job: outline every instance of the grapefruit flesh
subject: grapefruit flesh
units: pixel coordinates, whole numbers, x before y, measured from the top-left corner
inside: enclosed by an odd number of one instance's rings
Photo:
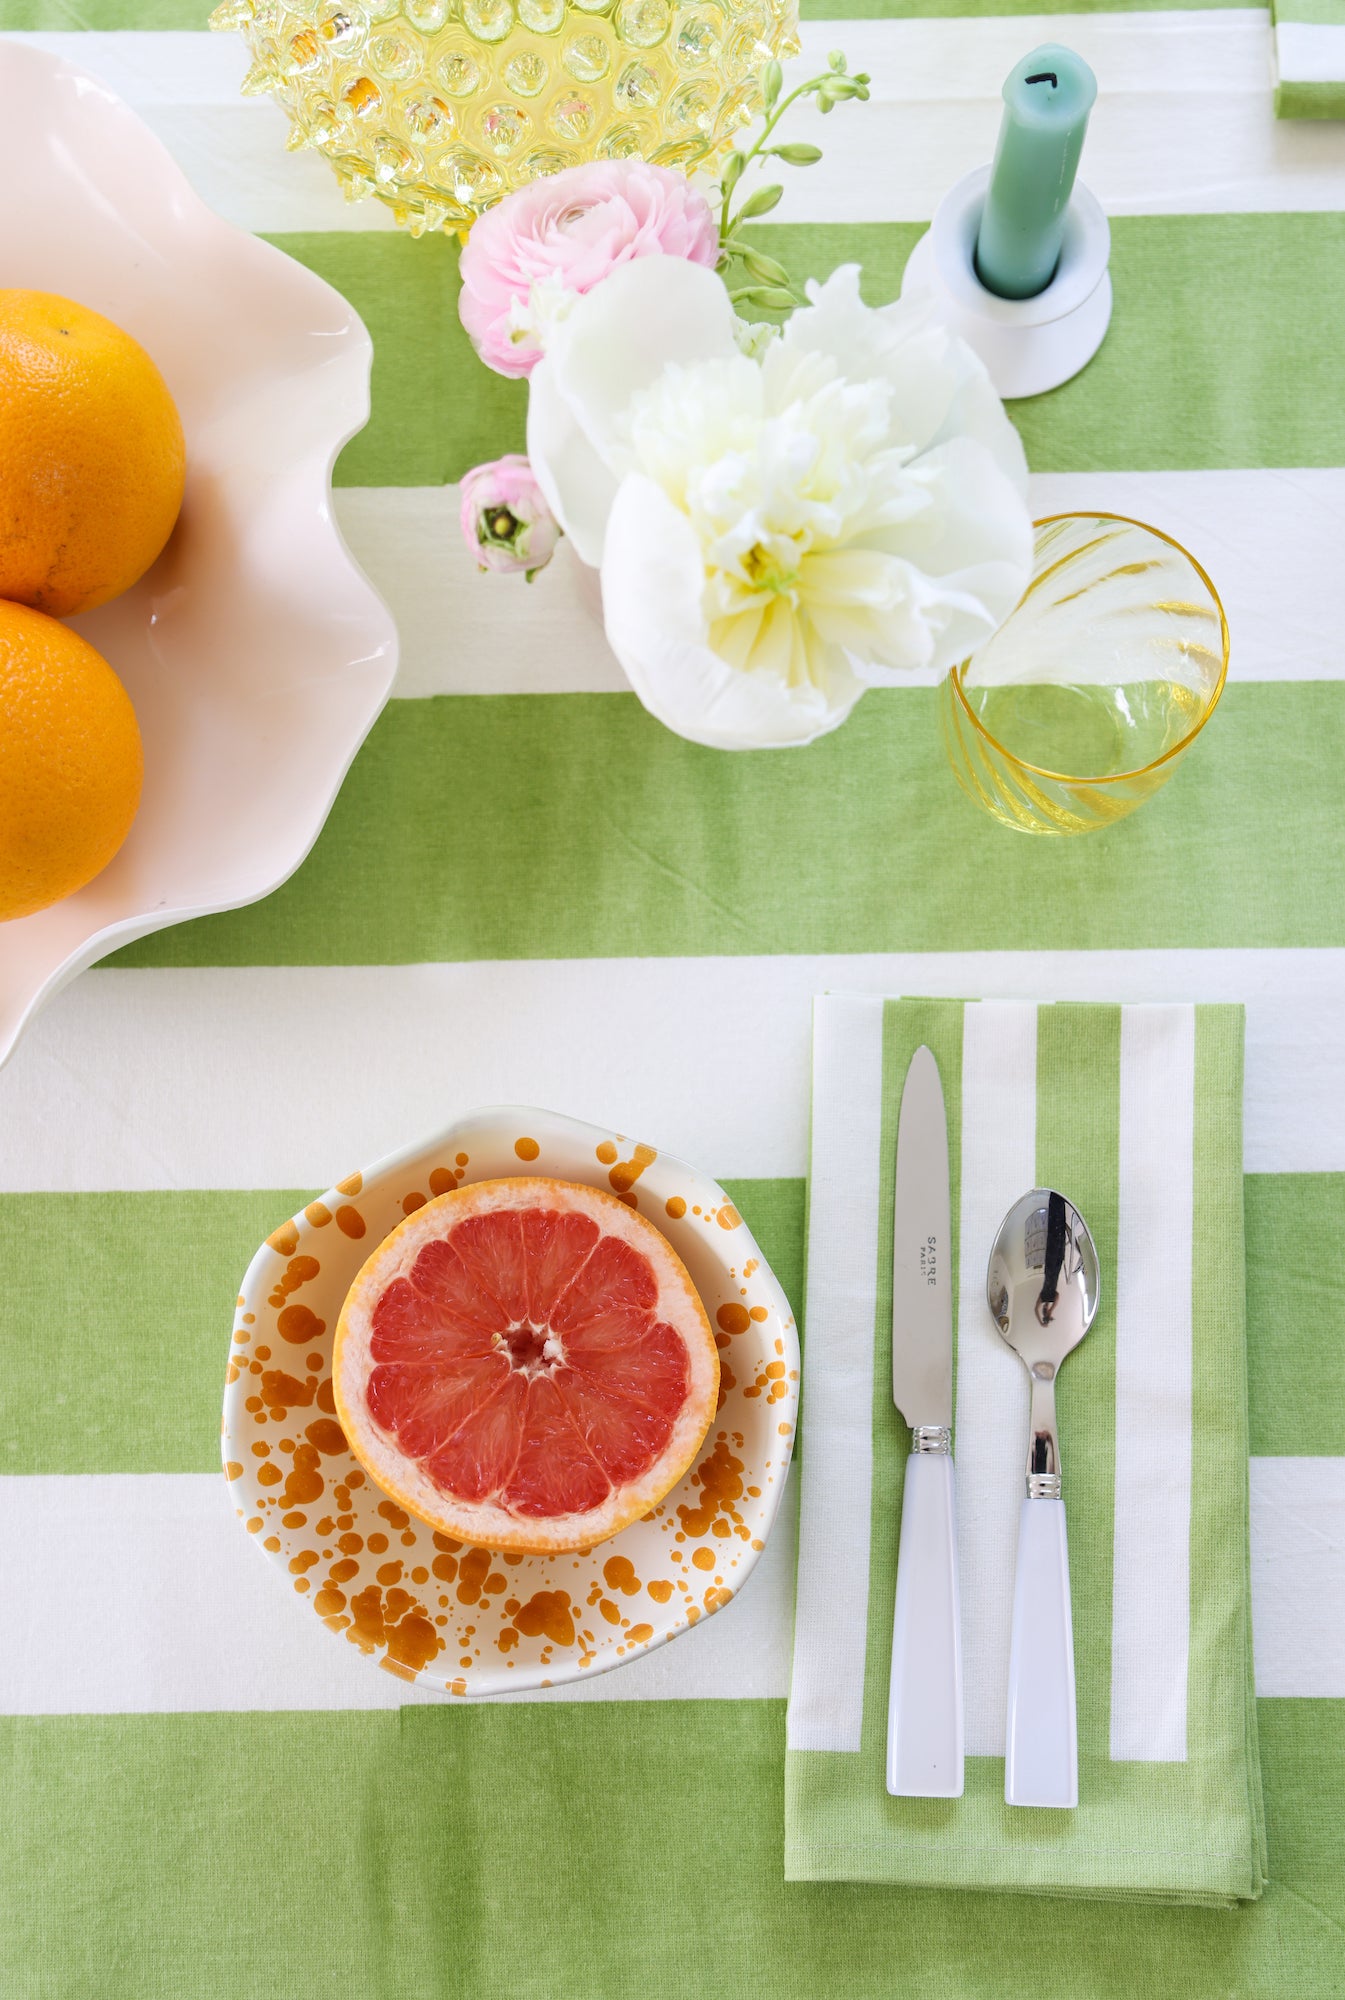
[[[714,1335],[687,1272],[662,1234],[625,1204],[596,1188],[532,1177],[479,1183],[449,1192],[419,1209],[374,1251],[351,1289],[337,1326],[333,1365],[337,1409],[352,1449],[379,1486],[422,1519],[458,1539],[498,1549],[537,1552],[592,1547],[650,1510],[689,1469],[716,1408],[719,1371]]]

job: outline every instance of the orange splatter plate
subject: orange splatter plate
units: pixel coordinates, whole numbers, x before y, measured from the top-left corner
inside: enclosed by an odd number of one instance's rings
[[[681,1161],[609,1131],[533,1108],[499,1108],[475,1112],[432,1140],[346,1179],[273,1232],[253,1258],[238,1298],[223,1406],[223,1459],[238,1518],[297,1593],[336,1635],[400,1678],[458,1697],[557,1684],[608,1670],[674,1638],[731,1601],[764,1547],[782,1497],[797,1420],[799,1348],[789,1303],[722,1188]],[[369,1480],[348,1449],[335,1413],[331,1380],[331,1337],[348,1288],[374,1245],[429,1197],[472,1181],[538,1173],[614,1191],[663,1231],[687,1267],[718,1333],[722,1400],[694,1468],[652,1513],[587,1554],[503,1555],[455,1542],[409,1516]]]

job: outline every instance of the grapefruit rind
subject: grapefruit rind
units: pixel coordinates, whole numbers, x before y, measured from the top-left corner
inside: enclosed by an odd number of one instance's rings
[[[659,1230],[616,1197],[594,1187],[539,1177],[518,1177],[471,1184],[428,1201],[386,1237],[358,1272],[345,1301],[335,1331],[332,1366],[335,1407],[352,1451],[376,1485],[406,1510],[445,1535],[489,1549],[536,1554],[587,1550],[617,1534],[653,1509],[691,1468],[717,1409],[720,1374],[718,1349],[705,1309],[680,1258]],[[376,1423],[367,1406],[366,1387],[372,1368],[373,1313],[378,1301],[397,1278],[407,1276],[426,1245],[443,1237],[457,1219],[524,1207],[584,1213],[649,1261],[659,1286],[653,1317],[670,1323],[683,1339],[690,1365],[687,1393],[665,1448],[645,1472],[627,1483],[613,1485],[605,1501],[582,1512],[538,1518],[520,1516],[489,1499],[477,1503],[443,1491]]]

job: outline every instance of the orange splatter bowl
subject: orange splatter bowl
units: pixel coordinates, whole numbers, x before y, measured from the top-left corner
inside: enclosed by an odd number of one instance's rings
[[[463,1696],[559,1685],[623,1664],[684,1633],[731,1602],[764,1549],[783,1495],[797,1420],[800,1353],[792,1309],[737,1211],[719,1185],[683,1162],[616,1133],[544,1111],[513,1106],[474,1112],[432,1139],[345,1179],[274,1231],[254,1256],[238,1296],[226,1380],[223,1429],[224,1469],[238,1518],[294,1591],[332,1631],[390,1673],[444,1694]],[[650,1514],[588,1553],[507,1555],[456,1542],[410,1516],[371,1481],[352,1455],[336,1417],[331,1376],[332,1337],[348,1288],[375,1244],[432,1196],[469,1182],[533,1173],[593,1185],[619,1194],[665,1234],[685,1265],[715,1328],[721,1367],[721,1403],[693,1468]]]

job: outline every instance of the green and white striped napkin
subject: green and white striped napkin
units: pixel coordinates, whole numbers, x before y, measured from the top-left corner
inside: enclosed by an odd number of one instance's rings
[[[1266,1869],[1251,1659],[1242,1164],[1243,1015],[1240,1006],[1044,1005],[834,996],[815,1004],[799,1574],[786,1777],[786,1876],[1222,1905],[1260,1896]],[[948,1115],[957,1309],[954,1450],[957,1467],[967,1754],[965,1796],[957,1802],[889,1798],[884,1781],[886,1706],[906,1430],[891,1404],[891,1238],[896,1122],[908,1061],[921,1041],[938,1057]],[[1015,1547],[1028,1424],[1027,1376],[997,1336],[984,1303],[984,1268],[998,1223],[1016,1196],[1041,1184],[1061,1187],[1086,1217],[1102,1259],[1103,1302],[1089,1335],[1062,1372],[1059,1394],[1062,1464],[1070,1543],[1078,1703],[1080,1804],[1074,1812],[1010,1809],[1003,1802],[1005,1708]]]
[[[1345,117],[1345,0],[1272,0],[1275,49],[1275,110],[1278,117],[1334,119]]]

